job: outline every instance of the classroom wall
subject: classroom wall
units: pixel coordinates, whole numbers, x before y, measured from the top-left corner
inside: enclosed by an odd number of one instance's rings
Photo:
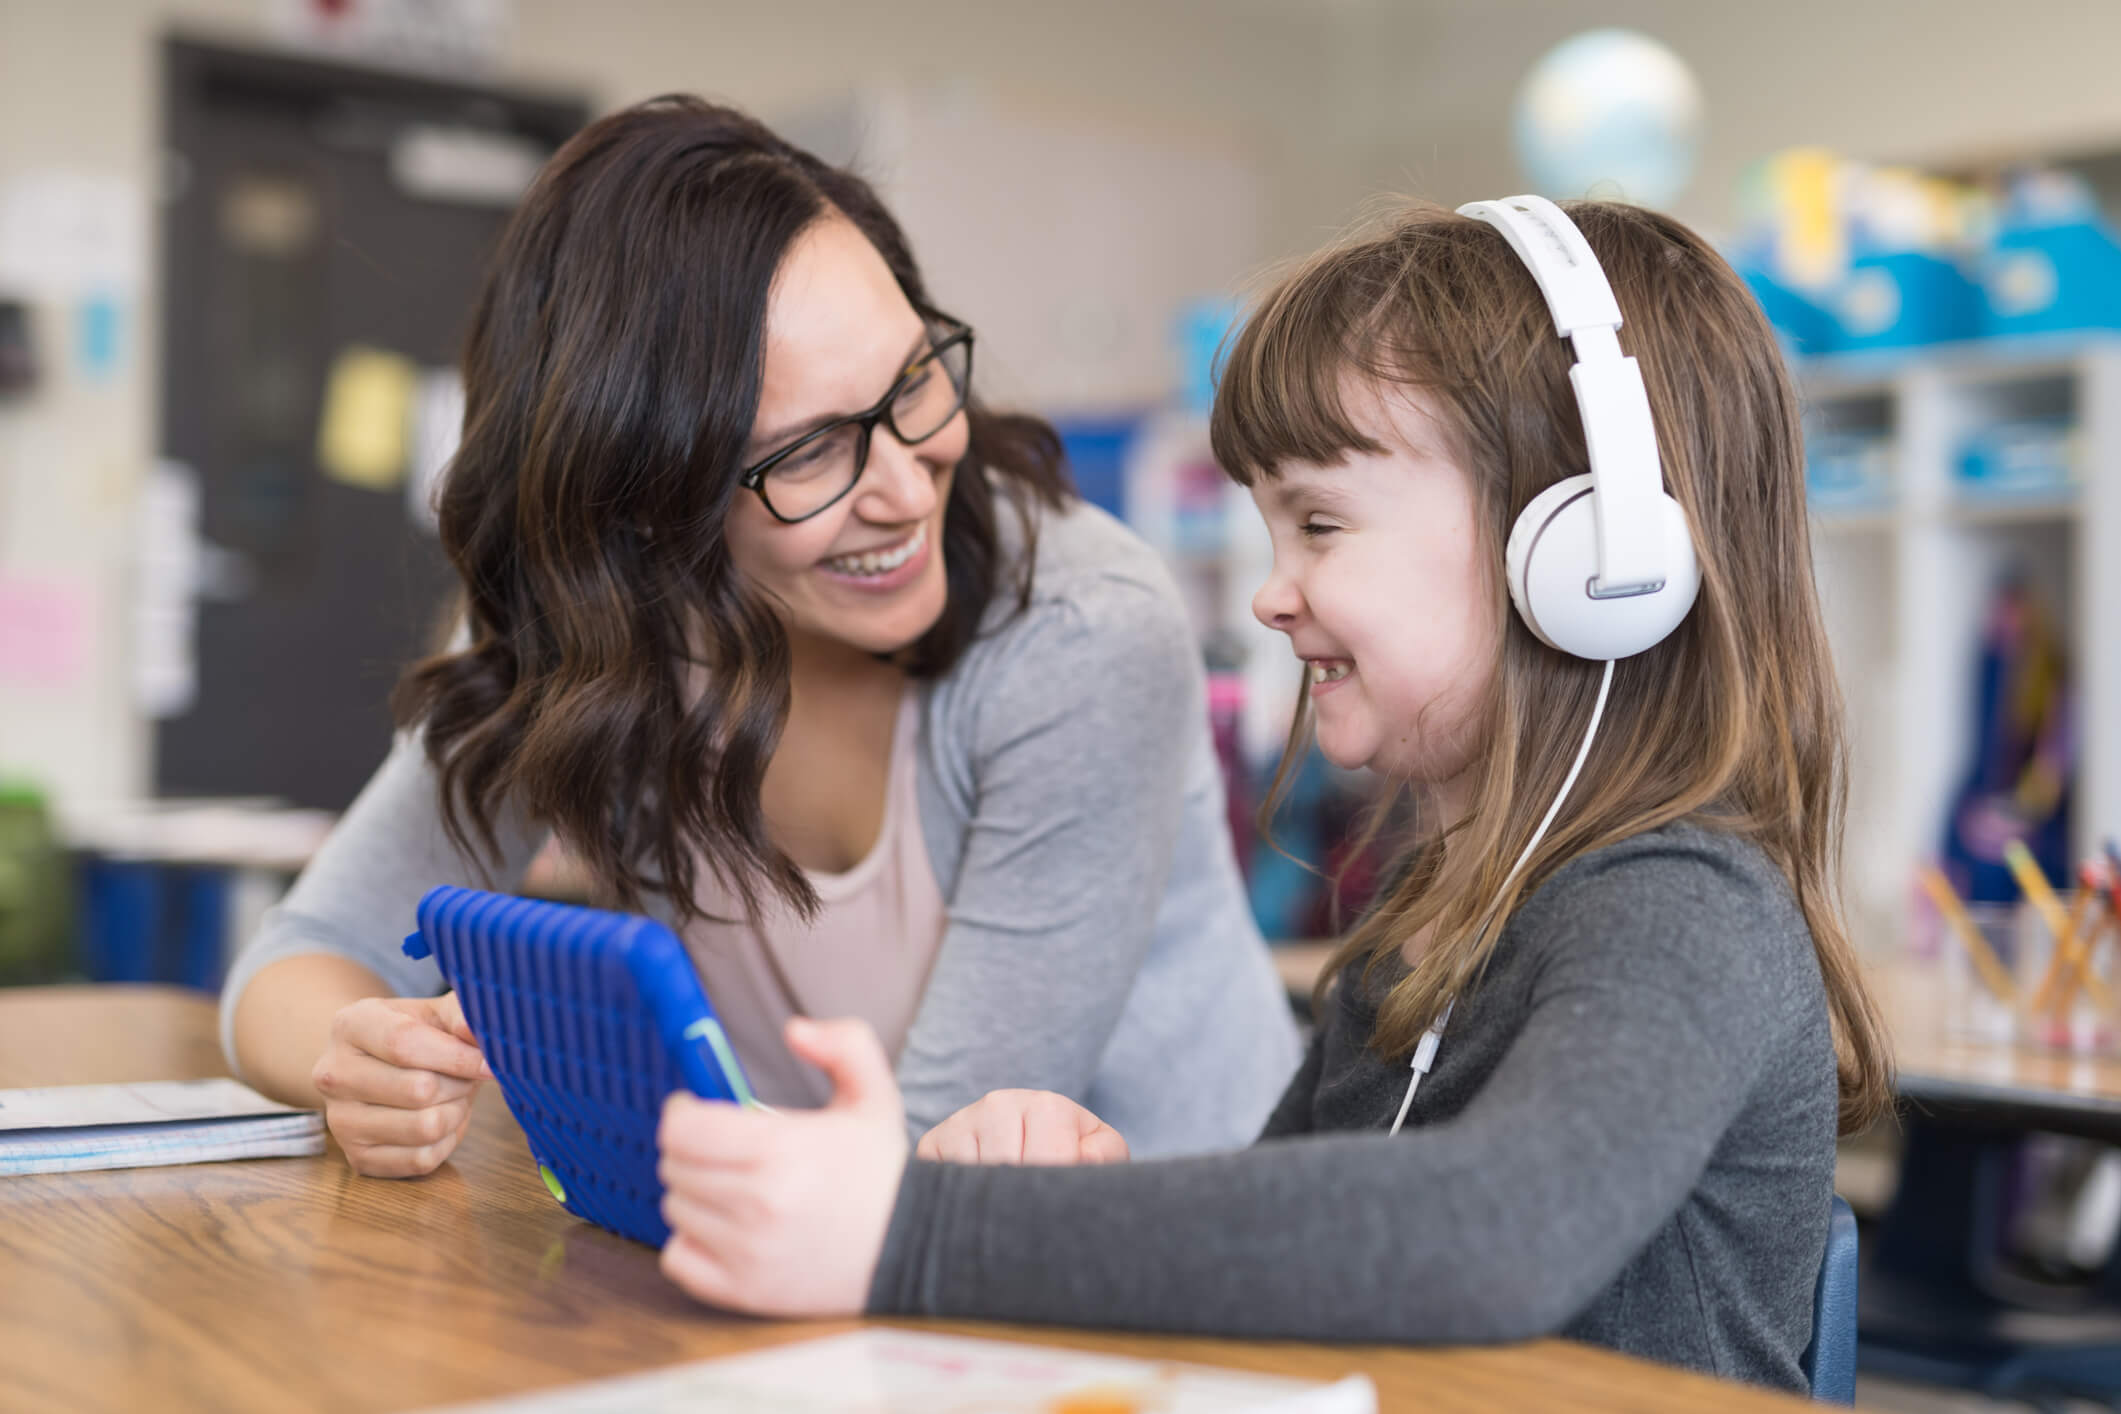
[[[2121,5],[2095,0],[1784,0],[1770,6],[1717,0],[1495,0],[1472,4],[1424,0],[1321,7],[1331,24],[1329,94],[1349,143],[1347,204],[1376,189],[1416,190],[1454,202],[1519,190],[1523,182],[1509,149],[1510,102],[1523,73],[1548,48],[1582,29],[1603,25],[1632,26],[1663,39],[1691,66],[1703,89],[1708,124],[1698,174],[1672,210],[1684,220],[1712,229],[1728,220],[1730,196],[1743,166],[1768,151],[1807,142],[1873,158],[1944,163],[1974,157],[2121,145],[2121,84],[2114,83],[2114,56],[2121,51]]]
[[[1366,0],[989,0],[773,0],[516,1],[503,74],[585,91],[604,106],[679,87],[726,96],[772,114],[874,82],[963,83],[1059,120],[1238,147],[1263,174],[1265,253],[1297,254],[1334,232],[1377,190],[1419,191],[1453,203],[1522,187],[1506,142],[1510,97],[1527,64],[1552,43],[1594,23],[1630,23],[1664,37],[1696,68],[1707,97],[1710,124],[1700,173],[1678,213],[1712,228],[1722,222],[1736,173],[1759,153],[1804,140],[1877,156],[1927,160],[2121,141],[2121,86],[2111,82],[2111,55],[2121,51],[2121,7],[2098,0],[1843,0],[1788,0],[1771,8],[1700,0],[1485,0],[1479,4]],[[134,493],[153,450],[155,309],[143,296],[125,332],[130,351],[107,380],[91,384],[65,375],[67,329],[48,316],[42,329],[55,375],[28,405],[0,408],[0,584],[56,586],[78,605],[79,662],[31,683],[0,668],[0,773],[29,768],[68,803],[129,796],[146,786],[148,734],[126,692],[126,546]],[[124,179],[139,193],[143,230],[156,171],[157,39],[169,27],[260,42],[269,0],[0,0],[0,180],[59,166]]]

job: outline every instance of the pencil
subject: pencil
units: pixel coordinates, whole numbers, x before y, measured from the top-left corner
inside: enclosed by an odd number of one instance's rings
[[[2083,965],[2082,950],[2063,905],[2023,842],[2013,840],[2005,846],[2004,859],[2029,901],[2040,914],[2054,936],[2057,953],[2067,959],[2096,1005],[2112,1014],[2115,1004],[2112,995]]]
[[[2016,986],[1984,936],[1968,914],[1952,886],[1935,867],[1926,865],[1918,870],[1918,879],[1940,914],[1962,942],[1985,984],[1998,999],[2014,1009],[2019,1005],[2019,998]]]
[[[2109,931],[2115,916],[2110,909],[2101,912],[2092,923],[2076,966],[2063,976],[2052,1011],[2058,1021],[2065,1017],[2078,983],[2082,982],[2097,1005],[2102,994],[2108,995],[2105,1007],[2111,1012],[2113,1004],[2110,993],[2092,970],[2100,942]]]
[[[2100,894],[2087,869],[2081,878],[2074,910],[2069,919],[2070,928],[2067,944],[2058,936],[2047,966],[2029,1004],[2029,1009],[2036,1013],[2053,1009],[2058,1015],[2066,1009],[2078,978],[2088,975],[2093,948],[2093,914],[2101,902]]]

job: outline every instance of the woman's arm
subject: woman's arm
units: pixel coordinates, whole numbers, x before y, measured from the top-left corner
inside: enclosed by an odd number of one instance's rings
[[[541,833],[510,817],[500,822],[501,857],[490,874],[462,855],[448,839],[441,823],[437,780],[416,734],[401,734],[388,757],[279,906],[267,912],[259,933],[238,957],[222,990],[223,1049],[234,1071],[263,1090],[290,1103],[317,1104],[310,1074],[330,1039],[333,1019],[343,1008],[368,997],[433,996],[443,988],[436,964],[404,957],[401,942],[416,927],[415,906],[427,889],[440,884],[506,888],[519,878],[539,844]]]
[[[1050,604],[1006,646],[1007,660],[984,664],[972,716],[973,808],[939,954],[896,1068],[913,1137],[995,1089],[1046,1090],[1083,1102],[1154,936],[1182,818],[1187,771],[1205,733],[1205,704],[1196,644],[1179,607],[1144,584],[1100,576],[1081,594]]]
[[[305,1108],[320,1108],[323,1103],[311,1075],[337,1012],[356,1001],[393,995],[376,973],[347,957],[326,953],[287,955],[258,969],[238,994],[232,1010],[231,1032],[234,1052],[242,1058],[240,1070],[252,1086],[273,1099]]]

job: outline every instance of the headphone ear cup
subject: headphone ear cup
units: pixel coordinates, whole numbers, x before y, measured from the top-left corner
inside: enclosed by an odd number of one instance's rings
[[[1690,611],[1699,590],[1699,571],[1683,510],[1670,495],[1659,494],[1656,512],[1663,522],[1668,571],[1664,587],[1654,592],[1613,599],[1594,599],[1589,592],[1598,572],[1594,482],[1589,473],[1566,478],[1543,491],[1529,503],[1514,524],[1506,548],[1506,573],[1512,602],[1529,629],[1547,646],[1592,661],[1626,658],[1647,650],[1670,634]]]

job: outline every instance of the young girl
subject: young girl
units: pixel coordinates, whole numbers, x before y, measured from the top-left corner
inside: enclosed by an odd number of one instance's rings
[[[974,332],[933,306],[901,232],[872,190],[730,109],[673,97],[612,114],[573,138],[540,175],[503,239],[468,335],[466,433],[439,504],[442,540],[465,584],[469,626],[457,645],[411,669],[397,699],[407,733],[234,971],[223,996],[230,1063],[267,1093],[323,1108],[355,1169],[391,1177],[431,1172],[462,1135],[483,1062],[435,968],[400,954],[419,896],[440,882],[509,887],[554,831],[587,863],[610,904],[655,912],[682,929],[759,1095],[782,1107],[822,1103],[823,1080],[781,1048],[781,1023],[802,1012],[860,1015],[887,1040],[915,1135],[998,1085],[1055,1090],[1102,1109],[1157,1153],[1231,1147],[1256,1132],[1298,1051],[1292,1019],[1246,906],[1228,839],[1196,645],[1177,592],[1146,545],[1070,493],[1054,435],[1042,422],[987,412],[970,392]]]
[[[670,1276],[704,1301],[770,1313],[895,1312],[1336,1341],[1492,1342],[1557,1333],[1744,1380],[1798,1389],[1830,1209],[1835,1133],[1871,1120],[1887,1098],[1886,1052],[1834,902],[1843,784],[1840,708],[1809,564],[1797,404],[1768,327],[1740,280],[1699,239],[1666,217],[1622,205],[1573,205],[1587,251],[1558,209],[1519,199],[1464,216],[1426,208],[1305,264],[1271,294],[1234,344],[1214,413],[1215,449],[1270,524],[1275,564],[1254,611],[1288,636],[1312,678],[1307,721],[1326,756],[1412,786],[1422,822],[1400,882],[1346,942],[1309,1052],[1256,1146],[1241,1153],[1149,1163],[1056,1166],[1122,1154],[1121,1136],[1066,1099],[990,1095],[929,1134],[909,1164],[888,1071],[858,1023],[791,1026],[790,1043],[833,1074],[839,1095],[823,1113],[775,1117],[674,1096],[662,1124]],[[1599,521],[1589,516],[1586,420],[1599,451]],[[1618,475],[1629,451],[1649,459],[1635,503]],[[1611,327],[1641,368],[1633,403]],[[1545,252],[1537,279],[1514,248],[1527,234]],[[1589,570],[1546,555],[1572,533]],[[1602,324],[1585,270],[1611,278]],[[1503,206],[1537,221],[1506,240]],[[1556,498],[1583,517],[1565,534]]]

